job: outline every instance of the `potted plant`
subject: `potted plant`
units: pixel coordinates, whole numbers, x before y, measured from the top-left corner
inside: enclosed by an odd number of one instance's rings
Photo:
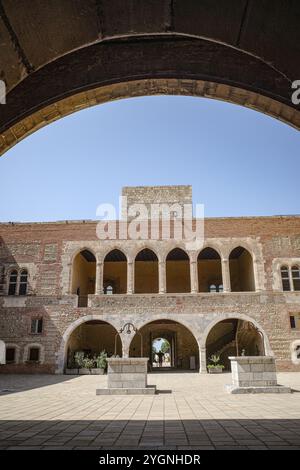
[[[101,351],[99,355],[94,357],[94,363],[96,366],[96,368],[92,368],[91,371],[92,374],[103,375],[105,370],[107,366],[107,354],[104,350],[102,351]]]
[[[88,357],[84,357],[82,361],[82,367],[79,368],[79,374],[82,375],[88,375],[91,373],[91,369],[92,369],[94,363],[93,359],[92,359]]]
[[[224,366],[225,365],[219,364],[220,356],[216,355],[212,355],[209,359],[212,363],[207,366],[208,370],[209,373],[212,374],[222,373]]]

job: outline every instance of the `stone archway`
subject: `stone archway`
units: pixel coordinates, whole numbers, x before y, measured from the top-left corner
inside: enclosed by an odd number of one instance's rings
[[[201,351],[205,352],[206,364],[200,364],[203,372],[212,355],[216,355],[220,357],[220,362],[224,365],[227,370],[230,369],[230,363],[228,359],[229,356],[252,355],[273,355],[268,338],[265,332],[257,322],[251,318],[245,315],[228,314],[217,318],[207,326],[203,334],[201,343],[202,345]],[[204,362],[204,353],[201,357]]]
[[[149,370],[153,370],[152,364],[153,362],[153,354],[152,347],[154,339],[162,338],[166,339],[170,345],[170,367],[163,369],[198,370],[200,362],[198,342],[190,329],[179,321],[168,319],[155,319],[145,324],[139,328],[139,333],[132,338],[129,349],[129,357],[140,357],[141,355],[149,357]]]
[[[97,315],[88,315],[78,319],[70,324],[63,335],[57,357],[56,369],[55,373],[60,374],[64,372],[70,353],[76,351],[76,349],[90,351],[90,354],[99,353],[103,348],[110,354],[108,355],[114,354],[115,344],[115,339],[117,342],[117,354],[122,357],[122,350],[123,346],[122,339],[118,332],[118,327],[111,322],[108,322],[103,316]],[[88,326],[91,329],[95,327],[93,332],[87,331],[79,331],[80,328],[87,328]],[[79,332],[79,337],[76,339],[76,331]],[[106,331],[94,331],[97,329],[101,329]]]
[[[172,1],[152,2],[145,0],[129,2],[128,7],[120,8],[119,2],[78,0],[77,2],[66,1],[62,9],[57,2],[42,3],[37,1],[29,10],[23,3],[16,10],[10,2],[1,3],[0,20],[1,32],[4,39],[0,45],[2,60],[0,77],[4,77],[7,91],[7,104],[0,107],[0,154],[4,152],[29,134],[49,123],[79,109],[119,98],[156,94],[178,94],[216,98],[255,109],[300,128],[300,107],[292,102],[292,83],[299,79],[299,62],[294,58],[299,56],[299,29],[296,24],[300,14],[299,2],[294,2],[287,7],[283,1],[271,8],[268,2],[176,2]],[[37,43],[33,38],[38,36],[41,40]]]

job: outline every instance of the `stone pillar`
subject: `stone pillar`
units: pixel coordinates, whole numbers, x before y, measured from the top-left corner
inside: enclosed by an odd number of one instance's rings
[[[127,294],[133,294],[134,292],[134,262],[132,261],[128,261],[127,266]]]
[[[199,372],[202,374],[206,374],[207,372],[206,354],[206,347],[201,347],[200,350],[200,367]]]
[[[122,346],[122,357],[127,358],[129,357],[129,355],[131,340],[134,338],[130,335],[125,336],[124,332],[123,334],[119,335],[121,336]]]
[[[129,395],[148,394],[155,395],[156,387],[147,385],[147,370],[148,358],[143,357],[141,358],[108,358],[107,361],[108,365],[107,382],[107,388],[97,389],[96,391],[96,395]]]
[[[223,291],[226,292],[230,292],[231,290],[230,274],[229,263],[229,259],[227,258],[221,260],[222,273]]]
[[[71,294],[72,294],[72,263],[68,263],[68,268],[69,278],[68,293]],[[9,286],[9,282],[8,281],[7,286]],[[7,292],[8,294],[8,291]]]
[[[96,267],[96,277],[95,290],[95,294],[98,295],[103,294],[104,290],[103,289],[103,279],[104,263],[102,262],[97,262]]]
[[[159,293],[162,294],[166,293],[166,262],[164,261],[159,261]]]
[[[292,271],[291,266],[288,266],[289,278],[290,286],[290,290],[293,291],[294,291],[294,286],[293,282]]]
[[[197,261],[195,260],[190,260],[190,273],[191,289],[191,293],[196,293],[199,291],[198,284],[198,270]]]
[[[277,378],[275,361],[275,357],[271,356],[240,356],[236,357],[229,357],[231,363],[232,381],[232,385],[227,385],[226,388],[228,392],[233,393],[289,393],[291,392],[290,388],[281,386],[277,384]]]
[[[253,273],[254,277],[255,291],[261,291],[263,290],[260,284],[259,268],[258,263],[258,261],[255,257],[253,260]]]
[[[4,341],[0,340],[0,364],[6,364],[6,347]]]

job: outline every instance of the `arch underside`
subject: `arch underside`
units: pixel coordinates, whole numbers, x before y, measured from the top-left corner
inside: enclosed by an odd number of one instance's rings
[[[291,99],[292,90],[291,83],[299,77],[294,76],[290,77],[266,61],[243,50],[211,40],[172,33],[172,35],[142,35],[108,40],[83,47],[56,59],[31,73],[8,93],[7,104],[0,107],[0,153],[2,154],[26,136],[49,123],[81,109],[118,99],[148,95],[185,95],[218,99],[248,107],[277,118],[299,129],[300,125],[300,115],[299,106],[293,105]]]

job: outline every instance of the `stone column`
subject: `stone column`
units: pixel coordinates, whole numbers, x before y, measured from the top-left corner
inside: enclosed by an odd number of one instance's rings
[[[259,267],[258,261],[255,257],[253,260],[253,269],[254,283],[255,291],[261,291],[263,290],[260,284]]]
[[[72,263],[68,263],[68,272],[69,276],[68,291],[69,294],[72,294]],[[6,284],[9,285],[9,282]]]
[[[164,261],[159,261],[159,293],[162,294],[166,293],[166,262]]]
[[[102,262],[97,262],[96,267],[96,277],[95,290],[95,294],[98,295],[103,294],[104,290],[103,289],[103,279],[104,263]]]
[[[191,289],[191,293],[196,293],[199,291],[198,284],[198,270],[197,261],[195,260],[190,260],[190,273]]]
[[[207,370],[206,355],[206,347],[201,347],[200,350],[200,368],[199,372],[202,374],[207,374]]]
[[[222,273],[223,291],[226,292],[231,292],[230,272],[229,265],[229,259],[227,258],[225,258],[221,260]]]
[[[291,266],[288,266],[289,278],[290,286],[290,290],[293,291],[294,291],[294,286],[293,282],[292,271]]]
[[[134,262],[132,261],[128,261],[127,266],[127,294],[133,294],[134,292]]]

